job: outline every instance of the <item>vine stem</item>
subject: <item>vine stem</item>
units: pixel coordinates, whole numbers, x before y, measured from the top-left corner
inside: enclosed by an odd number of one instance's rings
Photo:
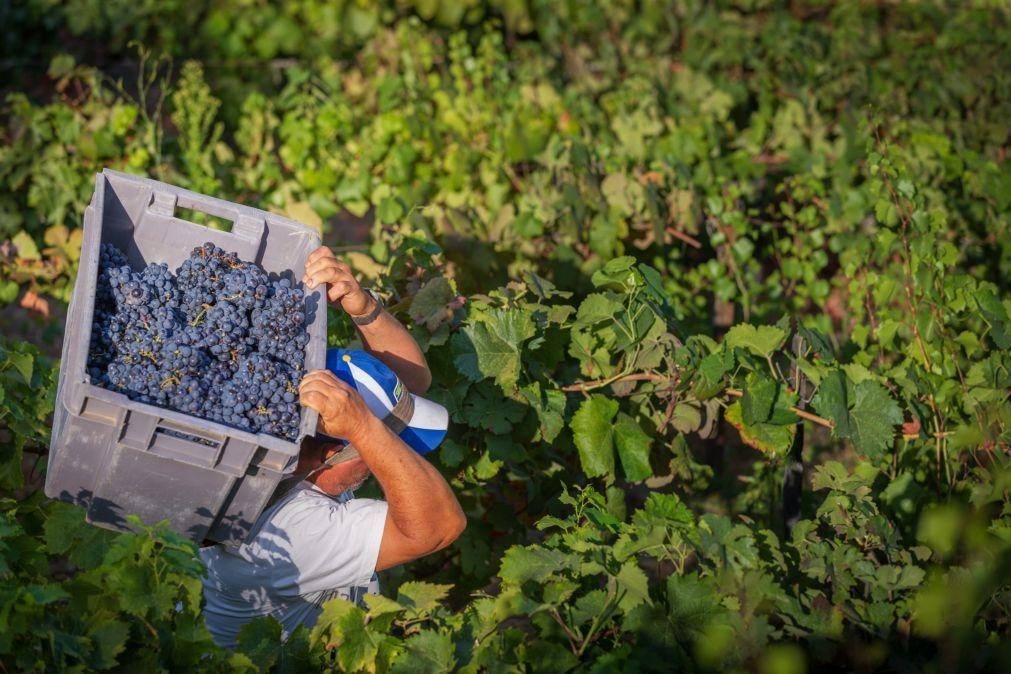
[[[689,245],[697,249],[701,249],[702,245],[697,239],[679,230],[672,226],[668,226],[664,229],[667,233]]]
[[[911,267],[911,257],[907,231],[912,215],[912,209],[904,207],[887,171],[881,171],[882,180],[888,190],[894,207],[899,215],[901,224],[901,238],[903,249],[903,264],[905,296],[913,333],[928,373],[933,372],[932,364],[920,334],[914,302],[914,279]],[[944,423],[936,402],[935,394],[930,391],[927,401],[933,414],[935,445],[937,480],[941,480],[942,464],[945,476],[950,486],[951,480],[944,438]],[[887,149],[879,130],[875,128],[875,136],[879,145]]]
[[[628,591],[623,591],[614,598],[605,608],[603,612],[595,616],[586,636],[582,641],[578,650],[575,654],[578,657],[582,657],[586,649],[594,639],[595,634],[604,621],[610,618],[616,608]]]
[[[800,417],[814,423],[830,429],[834,428],[834,422],[798,408],[790,405],[789,409]],[[738,389],[726,389],[725,393],[733,397],[742,397],[745,393]]]
[[[578,655],[578,644],[582,643],[582,639],[574,634],[572,630],[562,618],[558,612],[557,608],[553,607],[550,610],[550,614],[563,629],[570,643],[570,649],[573,653]]]
[[[568,392],[593,390],[620,381],[669,381],[672,377],[651,373],[619,373],[619,374],[603,379],[585,382],[577,382],[573,384],[562,387],[560,390]]]

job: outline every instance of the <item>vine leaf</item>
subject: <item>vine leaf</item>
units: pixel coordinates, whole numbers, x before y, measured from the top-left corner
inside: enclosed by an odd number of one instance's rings
[[[610,478],[614,475],[614,463],[613,438],[614,428],[613,421],[618,412],[618,403],[599,394],[595,394],[582,403],[572,419],[570,425],[583,469],[588,477],[595,477],[606,475]]]
[[[979,293],[977,300],[983,317],[991,328],[991,335],[996,345],[1002,349],[1011,349],[1011,321],[1004,306],[993,292],[985,290]]]
[[[855,389],[855,402],[850,414],[852,426],[852,440],[860,452],[870,456],[880,457],[892,444],[894,437],[894,427],[903,421],[901,410],[883,386],[874,381],[866,380],[857,385]]]
[[[780,454],[788,451],[796,432],[796,424],[780,425],[765,423],[747,424],[743,418],[742,406],[740,401],[736,401],[727,408],[725,415],[726,420],[739,431],[742,439],[745,443],[763,452],[773,454]]]
[[[566,398],[564,392],[553,390],[547,390],[542,393],[540,384],[536,382],[520,389],[521,394],[535,412],[539,421],[539,428],[533,440],[542,440],[546,442],[552,442],[564,426],[564,413],[566,405]]]
[[[675,429],[682,433],[691,433],[697,431],[702,425],[702,415],[699,404],[695,402],[681,402],[676,405],[671,416],[671,423]]]
[[[767,358],[775,351],[781,347],[787,335],[786,331],[774,326],[753,326],[749,324],[739,324],[730,329],[725,337],[725,341],[730,347],[746,349],[759,356]]]
[[[21,259],[38,261],[42,259],[38,248],[33,238],[26,232],[22,230],[12,237],[11,242],[15,247],[17,251],[17,257]]]
[[[537,546],[524,547],[518,546],[513,546],[504,553],[499,574],[503,581],[519,585],[529,581],[541,583],[558,570],[565,568],[570,561],[569,556],[562,552]]]
[[[610,292],[605,293],[592,293],[585,298],[578,308],[575,325],[580,326],[591,326],[601,321],[610,319],[623,310],[623,304]]]
[[[617,447],[619,457],[627,479],[636,482],[644,480],[653,474],[650,464],[650,450],[652,442],[650,436],[645,433],[637,422],[630,416],[624,413],[619,413],[617,421],[614,425],[614,437]]]
[[[435,584],[418,581],[410,581],[401,585],[398,591],[397,603],[408,609],[408,615],[412,617],[420,617],[429,613],[437,607],[439,602],[446,597],[453,585]]]
[[[894,427],[903,421],[901,409],[882,385],[871,379],[865,379],[854,385],[841,370],[836,369],[827,374],[822,381],[812,403],[819,414],[834,422],[833,434],[835,438],[850,438],[859,452],[868,456],[879,457],[891,446],[894,438]]]
[[[812,404],[819,414],[833,422],[834,426],[833,432],[835,437],[844,438],[852,436],[852,428],[850,422],[846,375],[840,370],[836,369],[830,372],[823,378],[815,396],[812,400]]]
[[[462,332],[467,339],[457,343],[458,352],[453,361],[463,374],[474,382],[491,376],[503,389],[512,389],[518,380],[521,367],[521,344],[537,332],[530,313],[512,309],[507,310],[493,310],[482,316],[482,320],[465,327]]]
[[[428,329],[434,331],[447,316],[447,308],[456,296],[455,292],[449,280],[439,275],[425,283],[413,297],[409,309],[409,314],[414,322],[425,325]]]
[[[622,566],[615,579],[619,591],[624,593],[618,607],[626,613],[641,604],[652,604],[649,595],[648,580],[646,575],[639,566],[635,559],[629,559]]]
[[[754,372],[749,374],[746,380],[744,394],[741,400],[742,419],[744,423],[750,426],[768,421],[771,417],[777,394],[777,383],[770,378]]]
[[[456,660],[454,654],[455,648],[450,635],[429,630],[425,630],[407,639],[404,643],[405,651],[394,663],[392,670],[395,674],[433,674],[455,670]]]
[[[125,649],[130,633],[129,625],[121,621],[105,618],[101,618],[92,623],[88,630],[88,636],[91,642],[92,649],[89,660],[89,664],[96,669],[111,669],[118,663],[116,658]]]
[[[13,351],[6,352],[8,362],[16,369],[27,384],[31,385],[32,376],[34,369],[34,362],[31,354]]]
[[[284,654],[282,634],[284,628],[277,619],[270,615],[251,621],[242,626],[237,636],[237,649],[246,654],[255,662],[267,669],[272,668]]]

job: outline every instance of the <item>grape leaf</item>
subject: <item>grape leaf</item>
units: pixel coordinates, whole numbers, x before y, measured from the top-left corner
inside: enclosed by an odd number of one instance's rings
[[[582,403],[570,422],[575,443],[579,452],[582,467],[588,477],[608,476],[613,478],[614,468],[613,431],[612,422],[618,412],[618,403],[599,394],[595,394]]]
[[[17,250],[17,257],[21,259],[30,260],[41,260],[41,255],[35,242],[31,236],[26,232],[22,230],[11,238],[11,242]]]
[[[721,348],[702,359],[699,366],[699,371],[709,383],[718,383],[722,378],[733,366],[734,360],[732,350]]]
[[[394,663],[392,670],[395,674],[440,674],[455,670],[456,660],[454,656],[455,648],[450,635],[429,630],[425,630],[407,639],[404,643],[405,650]]]
[[[752,371],[747,377],[745,384],[744,394],[741,399],[742,421],[749,426],[768,421],[772,414],[773,407],[777,394],[777,383],[770,378]]]
[[[865,379],[854,385],[849,381],[841,370],[835,369],[824,377],[812,402],[817,412],[834,423],[833,437],[851,439],[858,451],[869,456],[878,457],[892,445],[894,434],[894,426],[902,422],[901,409],[882,385],[871,379]]]
[[[642,186],[622,173],[612,173],[601,182],[601,191],[610,206],[612,206],[619,215],[630,216],[643,208],[645,195]]]
[[[624,593],[619,604],[620,610],[627,612],[639,605],[645,603],[651,603],[649,595],[648,581],[647,577],[634,558],[626,561],[615,578],[619,593]]]
[[[719,619],[725,612],[723,605],[713,601],[715,589],[711,580],[702,578],[695,573],[685,575],[672,574],[667,578],[668,618],[678,639],[688,641],[704,634],[710,624]]]
[[[246,653],[254,661],[266,670],[272,668],[281,656],[283,649],[282,633],[283,627],[274,616],[265,616],[248,622],[241,627],[236,639],[237,650]]]
[[[589,623],[596,618],[603,614],[610,599],[608,593],[600,589],[596,589],[588,592],[569,604],[572,623],[577,626]],[[580,569],[585,573],[593,573],[597,571],[591,567],[587,569]]]
[[[852,439],[858,451],[872,457],[878,457],[891,446],[894,438],[894,427],[903,421],[901,410],[882,385],[866,379],[855,387],[855,401],[850,413],[852,432]]]
[[[691,433],[696,431],[702,426],[702,414],[698,403],[681,402],[676,405],[671,416],[671,423],[680,433]]]
[[[534,440],[542,440],[546,442],[552,442],[564,426],[564,413],[566,405],[566,397],[563,392],[555,390],[548,390],[542,394],[540,384],[536,382],[528,386],[522,388],[520,392],[535,411],[540,423],[539,428]]]
[[[91,641],[92,648],[88,664],[96,670],[110,669],[117,664],[116,658],[124,649],[130,633],[129,625],[120,621],[106,618],[97,620],[89,626],[87,635]]]
[[[787,334],[784,330],[773,326],[760,326],[756,327],[748,324],[739,324],[730,329],[725,338],[725,342],[730,346],[736,348],[744,348],[761,357],[768,357],[783,344]]]
[[[798,331],[823,362],[828,363],[834,361],[835,357],[832,346],[827,337],[819,330],[801,326]]]
[[[522,547],[518,546],[513,546],[504,554],[499,574],[503,581],[520,584],[530,581],[541,583],[555,572],[567,567],[570,561],[569,556],[562,552],[537,546]]]
[[[850,425],[848,395],[846,377],[841,370],[835,369],[828,373],[822,380],[812,402],[814,409],[822,416],[830,420],[834,423],[833,433],[835,437],[842,438],[850,437],[852,430]]]
[[[338,619],[334,633],[340,634],[340,643],[337,652],[337,658],[344,671],[351,671],[372,670],[378,651],[376,640],[372,638],[365,624],[365,612],[355,607],[355,611],[349,612]]]
[[[686,504],[675,494],[667,494],[656,492],[652,492],[647,499],[642,511],[650,516],[663,519],[676,524],[680,528],[695,528],[695,517]]]
[[[617,447],[619,457],[627,479],[634,482],[641,481],[653,475],[650,464],[650,450],[652,442],[650,436],[646,434],[635,420],[625,413],[620,413],[614,426],[614,437]]]
[[[536,334],[533,319],[529,313],[516,309],[494,310],[484,315],[481,321],[465,326],[462,333],[467,337],[454,361],[464,375],[474,381],[488,377],[492,378],[504,389],[512,389],[518,380],[521,367],[520,349],[523,342]]]
[[[347,615],[357,612],[364,616],[364,611],[351,602],[340,598],[336,598],[324,603],[322,609],[311,632],[310,641],[314,645],[321,641],[327,647],[338,645],[340,641],[340,631],[333,628],[338,627],[340,620]]]
[[[14,302],[17,298],[18,294],[20,290],[20,286],[17,282],[8,280],[0,280],[0,306]]]
[[[507,433],[512,430],[513,424],[524,418],[527,409],[521,404],[510,399],[503,398],[499,395],[490,395],[480,387],[484,386],[480,384],[471,389],[462,406],[462,420],[471,426],[484,429],[496,434]]]
[[[395,223],[404,216],[405,212],[403,205],[398,199],[391,197],[384,197],[378,204],[375,211],[376,217],[379,221],[385,224]]]
[[[451,284],[445,277],[440,276],[430,280],[413,296],[409,310],[410,317],[417,323],[425,325],[429,330],[434,330],[447,317],[447,307],[455,297],[455,293]]]
[[[395,600],[380,594],[365,594],[364,600],[369,609],[368,613],[370,621],[381,616],[391,614],[398,614],[404,610],[403,606]]]
[[[759,450],[767,453],[780,454],[788,450],[796,433],[796,424],[778,425],[764,423],[748,424],[743,421],[741,405],[739,401],[730,405],[725,412],[725,419],[740,432],[742,440],[747,444]]]
[[[30,385],[34,368],[34,363],[32,354],[14,351],[8,351],[6,355],[8,361],[19,373],[26,383]]]
[[[1002,349],[1011,349],[1011,321],[1004,306],[993,292],[984,289],[977,296],[977,301],[984,319],[991,326],[991,335],[996,345]]]
[[[580,326],[588,326],[613,317],[624,308],[622,303],[614,298],[612,293],[594,293],[587,296],[578,307],[575,325]]]
[[[397,602],[411,612],[414,617],[419,617],[433,611],[438,605],[440,600],[444,599],[452,588],[452,585],[442,585],[416,581],[409,581],[400,586],[398,593]]]

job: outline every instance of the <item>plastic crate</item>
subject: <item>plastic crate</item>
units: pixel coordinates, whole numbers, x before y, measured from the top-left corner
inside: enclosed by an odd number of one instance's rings
[[[197,541],[208,539],[233,545],[242,541],[281,479],[294,470],[302,437],[314,433],[318,414],[304,408],[297,442],[244,431],[183,413],[131,400],[125,395],[92,384],[87,369],[101,243],[110,242],[122,250],[136,270],[151,262],[166,263],[174,270],[195,247],[209,241],[245,260],[258,262],[268,273],[290,270],[300,279],[308,254],[321,244],[319,233],[308,226],[274,214],[203,195],[149,179],[106,170],[97,175],[95,192],[85,214],[80,266],[67,318],[45,490],[46,495],[85,506],[89,522],[113,529],[130,529],[126,516],[133,513],[149,525],[167,519],[173,529]],[[326,307],[322,287],[307,294],[307,328],[310,334],[305,363],[307,371],[324,367],[326,343]],[[186,208],[232,221],[231,232],[215,230],[176,217],[176,208]]]

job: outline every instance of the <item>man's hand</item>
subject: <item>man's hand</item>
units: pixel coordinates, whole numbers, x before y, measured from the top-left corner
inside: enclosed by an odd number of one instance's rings
[[[386,311],[379,311],[373,320],[355,325],[365,350],[378,358],[394,371],[410,392],[420,395],[427,391],[431,382],[431,375],[423,353],[413,337],[396,318]],[[369,316],[377,307],[375,299],[361,288],[347,264],[338,260],[328,248],[322,246],[309,255],[303,280],[307,288],[311,289],[326,283],[326,294],[329,302],[335,306],[339,306],[353,318]]]
[[[367,430],[369,426],[376,418],[358,392],[327,370],[315,370],[303,377],[299,387],[299,400],[301,405],[316,410],[319,414],[319,429],[329,436],[342,439],[354,444]]]
[[[361,287],[347,264],[337,259],[329,248],[321,246],[310,254],[307,260],[305,273],[302,280],[310,290],[321,284],[328,284],[326,293],[329,303],[339,306],[351,316],[362,316],[373,310],[374,300]]]

